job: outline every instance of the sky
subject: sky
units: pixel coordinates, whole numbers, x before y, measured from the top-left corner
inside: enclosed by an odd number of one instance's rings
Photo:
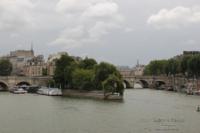
[[[166,59],[182,53],[185,50],[200,50],[200,0],[0,0],[0,55],[8,54],[10,50],[26,49],[30,49],[32,43],[36,54],[44,54],[47,58],[49,54],[56,53],[60,51],[67,51],[70,55],[95,58],[99,61],[106,61],[117,65],[130,66],[134,66],[137,62],[138,59],[141,64],[147,64],[150,60],[159,59]]]

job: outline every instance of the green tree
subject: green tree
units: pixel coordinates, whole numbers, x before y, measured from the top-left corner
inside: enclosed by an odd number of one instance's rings
[[[189,60],[193,57],[191,56],[183,56],[182,60],[181,58],[180,67],[181,72],[184,76],[188,76],[189,72],[189,64],[188,66],[189,62]]]
[[[189,59],[188,64],[189,73],[194,77],[195,75],[195,77],[199,77],[200,75],[200,68],[199,70],[200,66],[200,55],[197,55],[193,56]]]
[[[97,89],[101,89],[101,90],[103,89],[102,82],[106,80],[109,76],[113,74],[114,75],[115,75],[120,78],[121,78],[121,76],[119,72],[114,65],[107,63],[104,62],[100,63],[100,64],[96,66],[95,71],[95,81],[97,88]]]
[[[193,79],[193,83],[194,81],[195,77],[197,80],[196,81],[196,85],[198,88],[198,81],[200,74],[200,68],[199,70],[200,66],[200,55],[198,54],[199,55],[195,55],[190,58],[188,62],[188,71],[190,78],[192,75]]]
[[[67,54],[63,55],[62,55],[60,59],[56,60],[56,68],[54,73],[55,73],[54,75],[54,79],[57,84],[60,84],[62,88],[70,88],[72,84],[72,72],[75,68],[77,64],[75,60]]]
[[[176,74],[180,73],[180,61],[176,59],[169,59],[167,65],[166,64],[167,75],[172,75],[173,77],[173,85],[175,88]]]
[[[123,82],[120,78],[115,75],[111,74],[112,75],[108,75],[110,76],[102,83],[104,92],[104,96],[109,96],[110,94],[119,93],[121,95],[123,95],[124,89]]]
[[[47,76],[48,72],[47,74],[47,68],[42,68],[42,74],[43,76]]]
[[[165,68],[167,71],[168,75],[173,75],[174,76],[180,72],[180,61],[179,61],[175,59],[169,59],[167,63]]]
[[[93,69],[97,63],[96,60],[95,60],[91,58],[85,58],[84,60],[80,61],[79,66],[81,67],[79,68],[86,69]]]
[[[167,65],[167,60],[153,60],[155,61],[151,61],[145,68],[144,73],[146,75],[155,75],[156,76],[161,75],[166,73],[165,69],[166,63]]]
[[[84,69],[80,69],[78,68],[73,72],[72,77],[73,87],[77,89],[84,90],[94,90],[95,88],[94,81],[93,83],[94,77],[94,71],[92,70]]]
[[[56,61],[56,66],[54,78],[54,82],[49,82],[50,85],[57,83],[57,86],[61,85],[62,88],[66,88],[84,90],[95,90],[97,89],[106,91],[113,93],[118,93],[123,96],[123,91],[124,89],[122,79],[122,77],[119,72],[114,65],[107,63],[103,62],[99,64],[93,59],[86,58],[86,59],[79,61],[75,61],[73,58],[66,54],[66,55],[61,56],[61,58],[57,60]],[[115,88],[112,89],[114,90],[109,91],[108,86],[109,85]]]
[[[1,61],[0,59],[0,76],[7,76],[11,75],[12,69],[12,65],[9,60],[2,59]]]

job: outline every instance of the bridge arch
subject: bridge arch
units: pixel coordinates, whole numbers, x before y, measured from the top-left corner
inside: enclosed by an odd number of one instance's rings
[[[145,80],[140,80],[141,84],[142,82],[142,87],[144,88],[148,88],[149,87],[149,83]]]
[[[130,84],[127,80],[123,80],[124,89],[125,88],[132,88]]]
[[[30,86],[31,84],[29,82],[25,81],[21,81],[16,84],[18,86],[27,85],[25,86]]]
[[[165,88],[166,82],[159,80],[157,81],[155,81],[155,85],[156,89],[160,89],[163,90]]]
[[[7,91],[9,89],[7,83],[3,82],[5,81],[0,81],[0,91]]]
[[[139,80],[135,82],[134,87],[135,88],[137,87],[135,87],[138,83],[141,87],[138,88],[148,88],[149,87],[149,83],[145,80]]]

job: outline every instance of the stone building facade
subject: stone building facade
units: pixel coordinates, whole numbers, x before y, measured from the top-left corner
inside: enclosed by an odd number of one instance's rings
[[[141,65],[138,63],[135,67],[131,68],[127,67],[117,67],[120,73],[123,77],[127,77],[138,76],[142,76],[144,73],[145,65]]]
[[[144,73],[145,65],[138,65],[140,64],[136,65],[137,66],[133,68],[134,74],[136,76],[142,76]]]
[[[31,49],[32,50],[21,50],[11,51],[9,55],[1,57],[1,59],[7,59],[12,63],[13,69],[11,74],[13,75],[22,76],[42,76],[43,74],[43,72],[46,68],[45,59],[44,61],[44,56],[42,55],[35,56],[34,53],[35,52]]]
[[[49,56],[46,62],[43,55],[41,55],[35,56],[34,52],[31,48],[31,50],[21,50],[11,51],[9,55],[1,57],[0,58],[1,59],[5,59],[9,60],[12,64],[13,68],[11,75],[16,76],[16,75],[19,76],[45,76],[43,75],[53,76],[56,66],[56,60],[60,58],[62,57],[60,56],[67,54],[67,52],[60,52],[56,54],[49,55]],[[82,60],[82,58],[74,56],[70,56],[75,60],[78,61]]]
[[[1,58],[6,59],[8,59],[12,64],[13,68],[12,75],[17,75],[21,76],[24,75],[24,67],[27,61],[33,58],[34,58],[34,51],[32,50],[17,50],[15,51],[11,51],[9,55],[1,57]]]
[[[27,76],[43,76],[44,74],[45,69],[46,71],[46,66],[45,62],[44,57],[43,55],[38,55],[40,56],[37,56],[27,61],[24,67],[24,74]]]

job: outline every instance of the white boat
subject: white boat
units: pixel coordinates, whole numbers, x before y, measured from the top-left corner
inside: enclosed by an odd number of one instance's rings
[[[38,88],[37,94],[46,95],[48,95],[48,88],[47,87],[43,87],[39,89]]]
[[[62,94],[62,93],[61,89],[55,88],[49,88],[49,90],[48,95],[51,96],[61,96]]]
[[[21,88],[17,88],[19,89],[13,91],[14,94],[23,94],[27,93],[27,91]]]
[[[38,94],[52,96],[61,96],[62,95],[62,91],[60,89],[56,88],[51,88],[43,87],[37,91]]]

